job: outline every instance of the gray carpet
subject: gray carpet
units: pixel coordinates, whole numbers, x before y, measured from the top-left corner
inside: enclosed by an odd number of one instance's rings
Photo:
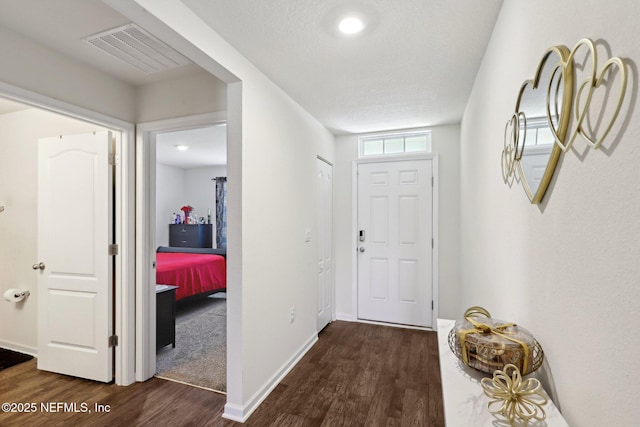
[[[185,306],[179,305],[176,315],[176,347],[167,346],[157,351],[156,362],[156,376],[226,393],[226,294],[220,293]]]

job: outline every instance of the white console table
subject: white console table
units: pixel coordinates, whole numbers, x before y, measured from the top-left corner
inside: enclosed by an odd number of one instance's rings
[[[487,409],[488,397],[484,394],[480,381],[487,375],[466,366],[453,354],[448,345],[448,334],[455,324],[455,320],[438,319],[438,336],[439,354],[445,421],[447,427],[494,427],[498,425],[508,426],[506,419],[492,415]],[[529,423],[529,427],[568,427],[568,425],[552,401],[548,398],[548,403],[543,407],[546,413],[546,421],[533,421]]]

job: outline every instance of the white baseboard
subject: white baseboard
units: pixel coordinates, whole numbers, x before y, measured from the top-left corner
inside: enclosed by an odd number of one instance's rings
[[[389,323],[383,322],[372,321],[361,319],[356,318],[350,314],[346,313],[335,313],[335,320],[354,322],[386,326],[401,328],[421,330],[427,330],[432,331],[436,328],[428,327],[414,326],[410,325]]]
[[[300,348],[281,368],[278,372],[271,377],[244,405],[239,405],[227,403],[224,408],[224,412],[222,417],[233,421],[244,423],[249,417],[267,397],[273,390],[318,340],[317,334],[313,334]]]
[[[435,331],[436,329],[429,327],[418,326],[403,324],[390,323],[377,321],[373,321],[362,319],[356,319],[353,321],[360,323],[376,325],[383,326],[398,328],[407,329],[421,330],[428,331]]]
[[[244,410],[242,406],[228,403],[226,403],[224,407],[224,411],[221,417],[237,422],[244,423],[248,417],[243,416]]]
[[[353,316],[349,313],[336,313],[335,316],[335,320],[346,321],[354,321],[354,320]]]
[[[12,342],[0,340],[0,348],[3,348],[30,355],[36,357],[37,357],[37,348],[26,346]]]

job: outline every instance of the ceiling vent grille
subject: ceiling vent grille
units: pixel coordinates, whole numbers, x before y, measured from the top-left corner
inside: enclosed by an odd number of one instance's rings
[[[155,73],[179,67],[191,63],[185,57],[139,27],[133,24],[126,25],[83,38],[83,40],[147,74]]]

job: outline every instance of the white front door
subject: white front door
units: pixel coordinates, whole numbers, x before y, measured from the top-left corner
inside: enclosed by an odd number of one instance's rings
[[[113,286],[113,261],[109,253],[109,246],[113,241],[112,226],[113,172],[108,160],[113,148],[111,133],[104,131],[91,134],[55,137],[39,140],[38,161],[38,261],[33,267],[38,275],[38,356],[37,360],[39,369],[105,382],[112,381],[113,350],[109,345],[109,338],[112,334]]]
[[[358,165],[358,319],[368,320],[427,327],[432,327],[433,264],[432,260],[433,252],[433,179],[433,163],[431,159],[365,163]]]
[[[333,212],[332,208],[333,190],[333,173],[331,165],[320,159],[317,159],[317,208],[316,212],[317,220],[318,276],[318,299],[317,330],[320,331],[331,322],[333,314],[333,259],[332,222]]]

